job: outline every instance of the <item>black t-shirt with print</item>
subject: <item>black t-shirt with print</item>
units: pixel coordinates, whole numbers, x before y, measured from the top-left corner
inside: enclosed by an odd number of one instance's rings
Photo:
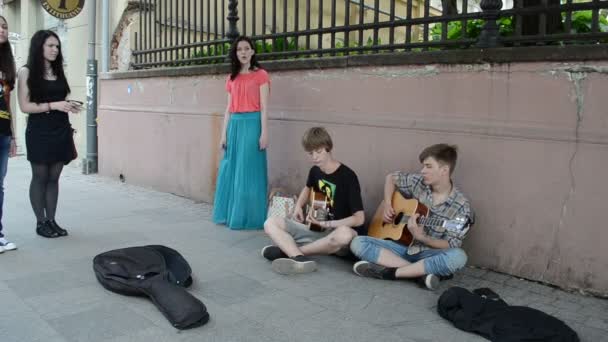
[[[5,85],[5,81],[0,80],[0,136],[12,136],[11,127],[11,115],[8,111],[8,105],[7,101],[10,90],[10,87],[7,85]]]
[[[363,207],[359,182],[355,172],[342,163],[332,174],[325,174],[318,166],[314,166],[310,169],[306,185],[310,188],[312,188],[317,192],[321,192],[325,194],[327,199],[330,204],[330,220],[339,220],[351,216],[358,211],[362,211]],[[352,228],[360,232],[364,226]]]

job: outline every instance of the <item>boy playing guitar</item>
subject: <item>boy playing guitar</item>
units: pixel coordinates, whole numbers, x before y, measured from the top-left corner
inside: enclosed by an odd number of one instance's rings
[[[451,177],[457,158],[457,147],[444,144],[428,146],[418,157],[423,166],[420,173],[395,172],[387,175],[384,190],[384,203],[383,220],[387,223],[394,222],[396,212],[393,207],[393,193],[397,190],[406,197],[415,199],[429,208],[429,218],[442,221],[457,220],[465,222],[456,229],[448,229],[444,226],[418,225],[419,214],[413,214],[407,221],[407,228],[414,240],[408,246],[400,242],[365,236],[357,237],[351,242],[351,251],[362,260],[353,265],[353,271],[360,276],[387,279],[414,278],[419,280],[421,284],[432,290],[437,288],[439,281],[438,276],[449,276],[466,265],[467,255],[460,247],[474,220],[474,216],[469,201],[460,190],[454,186]]]
[[[332,153],[333,143],[327,131],[322,127],[313,127],[306,132],[301,143],[314,164],[309,173],[306,185],[301,191],[294,209],[293,218],[270,217],[264,224],[265,231],[275,244],[262,248],[262,255],[271,262],[273,270],[281,274],[292,274],[316,271],[316,262],[307,257],[311,255],[348,254],[351,240],[358,235],[357,231],[364,223],[364,215],[359,183],[356,175],[350,168],[333,158]],[[319,200],[324,208],[312,208],[304,219],[303,208],[313,192],[322,196],[316,200],[313,196],[312,207]]]

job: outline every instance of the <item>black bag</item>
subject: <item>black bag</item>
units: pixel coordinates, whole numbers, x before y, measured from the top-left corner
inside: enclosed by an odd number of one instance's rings
[[[456,328],[466,331],[476,333],[492,341],[501,342],[532,341],[579,342],[578,334],[562,321],[541,311],[529,307],[519,306],[510,306],[496,294],[488,288],[474,290],[475,294],[461,287],[450,287],[439,297],[437,310],[440,316],[452,322]]]
[[[93,267],[96,277],[103,287],[113,292],[125,295],[149,297],[157,307],[176,329],[185,329],[196,327],[208,323],[209,315],[205,306],[202,302],[184,289],[192,284],[191,269],[186,260],[176,251],[164,246],[154,245],[150,246],[132,247],[114,250],[97,255],[93,261]]]

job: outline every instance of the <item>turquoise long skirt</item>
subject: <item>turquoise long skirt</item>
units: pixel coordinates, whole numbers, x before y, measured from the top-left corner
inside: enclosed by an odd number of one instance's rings
[[[227,146],[223,159],[219,166],[213,210],[213,222],[220,224],[224,224],[233,229],[262,229],[267,213],[267,158],[265,150],[259,151],[259,140],[261,132],[261,112],[251,112],[249,113],[234,113],[230,115],[226,136]]]

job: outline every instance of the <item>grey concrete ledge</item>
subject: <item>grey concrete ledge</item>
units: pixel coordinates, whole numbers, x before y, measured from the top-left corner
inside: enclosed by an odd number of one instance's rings
[[[289,60],[275,61],[267,60],[263,61],[264,68],[270,71],[340,68],[385,65],[432,64],[471,64],[494,63],[565,61],[608,60],[608,44],[600,45],[566,46],[518,47],[482,49],[473,48],[458,50],[445,50],[441,51],[385,53],[321,58],[301,58]],[[120,72],[101,73],[99,78],[103,80],[156,77],[184,77],[196,75],[206,75],[225,74],[229,72],[229,67],[227,63],[219,64],[139,70]]]

